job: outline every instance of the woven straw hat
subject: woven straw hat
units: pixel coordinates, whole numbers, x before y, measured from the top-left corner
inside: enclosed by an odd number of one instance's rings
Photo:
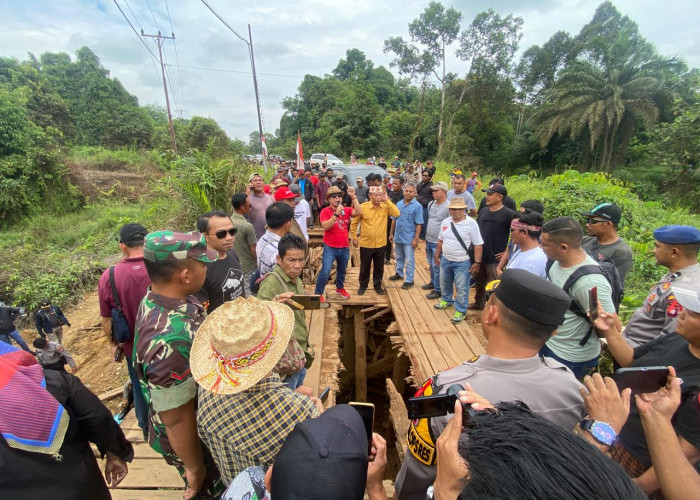
[[[463,198],[461,197],[455,197],[450,200],[450,202],[448,206],[449,209],[466,209],[468,208]]]
[[[218,394],[233,394],[241,392],[251,387],[267,375],[280,360],[286,349],[293,332],[294,316],[292,309],[281,303],[260,300],[254,297],[246,298],[239,297],[233,301],[224,303],[207,317],[196,333],[190,355],[190,369],[197,383],[207,390]]]

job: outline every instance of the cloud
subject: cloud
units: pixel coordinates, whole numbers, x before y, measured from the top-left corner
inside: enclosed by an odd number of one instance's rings
[[[393,55],[383,53],[383,41],[392,35],[408,36],[408,24],[420,15],[428,4],[423,0],[307,0],[303,2],[272,0],[265,2],[227,2],[223,0],[207,0],[244,39],[248,36],[247,24],[251,24],[265,130],[273,133],[279,126],[283,98],[294,95],[305,74],[321,76],[331,73],[348,48],[359,48],[378,66],[388,67]],[[164,55],[169,64],[183,67],[168,67],[173,109],[186,110],[185,116],[199,115],[214,118],[231,136],[247,140],[249,133],[258,127],[247,46],[225,27],[201,2],[164,0],[135,1],[116,0],[137,31],[175,33],[177,40],[164,42]],[[15,2],[0,0],[0,14],[4,20],[0,36],[1,55],[24,59],[27,52],[63,51],[72,54],[84,44],[98,54],[103,65],[143,104],[165,105],[160,70],[113,2],[106,0],[78,0]],[[681,55],[691,66],[700,67],[700,44],[696,36],[700,13],[695,1],[615,0],[615,5],[639,24],[641,34],[654,43],[662,55]],[[575,34],[590,20],[601,0],[498,0],[490,4],[501,15],[512,13],[524,18],[521,52],[533,44],[542,44],[559,29]],[[462,27],[466,27],[476,14],[489,6],[466,0],[445,1],[444,6],[452,6],[463,13]],[[461,75],[466,71],[465,64],[454,56],[455,44],[448,54],[448,70]],[[157,54],[156,45],[149,39],[150,50]],[[211,71],[190,67],[226,70]]]

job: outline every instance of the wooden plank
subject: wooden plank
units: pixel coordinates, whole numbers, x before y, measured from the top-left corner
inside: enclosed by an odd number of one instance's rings
[[[111,496],[113,500],[142,500],[146,499],[153,500],[181,500],[183,495],[184,487],[177,490],[154,490],[132,489],[114,489],[110,490]]]
[[[366,371],[366,375],[368,379],[370,379],[380,374],[385,373],[389,371],[393,371],[393,367],[396,357],[393,351],[391,353],[383,358],[373,362],[367,365]]]
[[[363,320],[365,315],[360,311],[356,311],[353,318],[354,322],[355,359],[355,396],[359,402],[363,402],[367,400],[367,378],[366,353],[367,331]]]
[[[402,352],[397,353],[395,364],[393,365],[392,381],[395,387],[399,394],[403,394],[408,373],[409,364],[408,357]]]
[[[350,299],[341,299],[335,292],[335,284],[330,279],[325,291],[328,302],[338,304],[342,306],[389,307],[390,305],[389,300],[386,295],[380,295],[376,293],[372,287],[369,287],[363,295],[357,295],[357,290],[359,287],[359,267],[348,267],[347,270],[344,286],[350,295]]]
[[[123,391],[123,388],[117,388],[102,394],[98,396],[99,400],[101,401],[105,401],[121,395],[122,395]]]
[[[368,323],[378,318],[391,311],[392,311],[391,307],[388,307],[384,309],[365,319],[363,322]]]
[[[315,355],[314,360],[311,366],[308,370],[304,380],[304,385],[311,387],[314,391],[315,396],[319,394],[319,390],[321,367],[323,360],[323,341],[325,325],[325,309],[319,309],[317,310],[307,311],[306,318],[307,325],[309,332],[309,343],[313,346]]]
[[[396,448],[398,452],[400,460],[403,461],[407,444],[407,435],[410,423],[407,414],[407,409],[401,395],[395,387],[391,379],[386,379],[386,383],[387,393],[389,397],[390,411],[390,415],[396,435]]]

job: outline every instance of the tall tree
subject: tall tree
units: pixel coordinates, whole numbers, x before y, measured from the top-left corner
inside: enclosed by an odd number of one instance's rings
[[[421,88],[425,91],[427,78],[432,74],[439,81],[441,89],[440,116],[438,128],[438,158],[441,154],[444,142],[443,129],[445,110],[445,91],[449,76],[446,70],[446,48],[456,41],[459,32],[462,14],[453,8],[445,9],[439,2],[431,2],[420,16],[409,24],[410,44],[401,37],[391,37],[385,40],[384,53],[394,53],[397,57],[391,62],[391,67],[398,67],[400,73],[409,75],[413,78],[419,77],[422,81]]]

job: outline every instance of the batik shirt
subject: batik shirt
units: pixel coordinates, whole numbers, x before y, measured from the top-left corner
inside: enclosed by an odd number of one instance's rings
[[[139,378],[142,393],[149,407],[149,442],[152,448],[163,455],[168,463],[175,465],[181,464],[168,439],[165,426],[160,419],[158,412],[174,409],[183,405],[195,398],[197,393],[196,383],[191,374],[189,366],[190,352],[195,333],[205,318],[204,308],[194,296],[190,296],[184,301],[167,297],[154,293],[150,289],[142,301],[137,314],[133,356],[134,365]]]

